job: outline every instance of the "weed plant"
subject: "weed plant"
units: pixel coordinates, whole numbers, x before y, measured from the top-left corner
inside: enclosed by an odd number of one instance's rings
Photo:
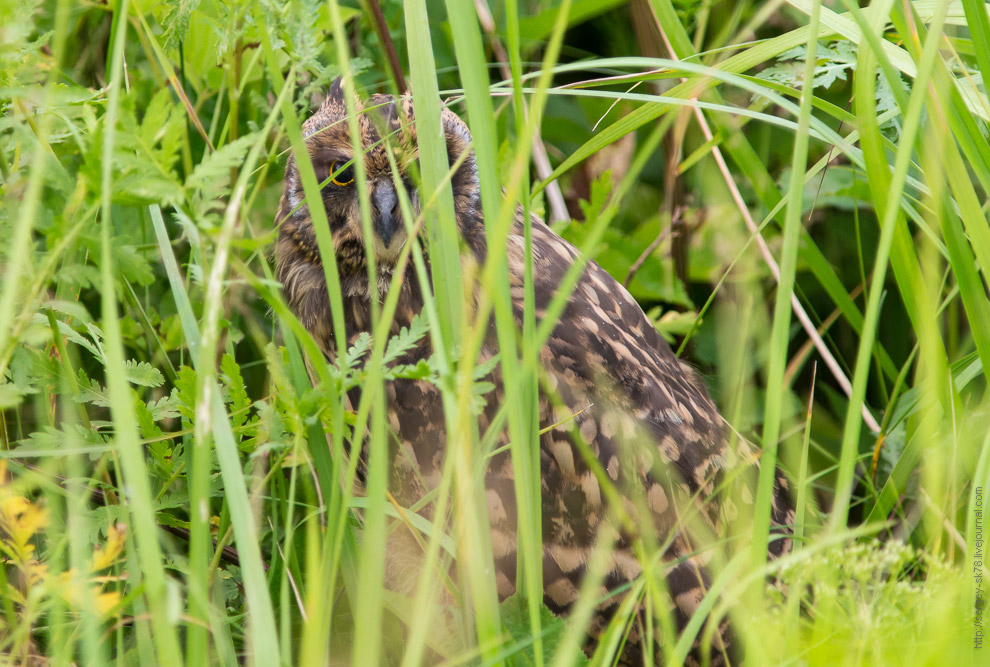
[[[383,1],[384,21],[417,110],[421,216],[404,206],[406,223],[425,227],[409,261],[433,266],[433,293],[414,325],[389,338],[393,300],[375,310],[374,330],[328,362],[286,306],[272,274],[276,213],[287,155],[306,156],[301,124],[337,75],[350,95],[407,94],[386,54],[370,3],[300,0],[0,0],[0,655],[4,664],[611,665],[640,601],[659,629],[665,663],[679,665],[712,619],[729,618],[750,665],[990,665],[981,645],[983,510],[990,487],[989,325],[990,21],[984,2],[769,0]],[[729,553],[692,622],[679,634],[663,621],[662,566],[649,561],[592,657],[580,648],[598,594],[593,577],[567,621],[542,608],[537,358],[555,318],[536,319],[529,297],[521,328],[512,320],[504,247],[506,229],[519,206],[538,215],[628,286],[678,352],[703,371],[736,443],[748,442],[764,459],[753,514],[735,518]],[[447,455],[431,521],[390,501],[387,486],[389,431],[382,383],[398,377],[428,378],[444,392]],[[495,435],[477,432],[476,407],[493,396],[475,347],[491,313],[500,335],[505,398],[497,425],[509,432],[519,507],[519,593],[500,604],[494,585],[484,492],[478,483]],[[475,276],[461,274],[444,146],[438,131],[441,103],[461,114],[473,131],[491,257]],[[773,462],[791,477],[798,517],[794,553],[766,563]],[[428,565],[407,596],[382,585],[388,531],[409,528],[417,535]],[[336,323],[343,317],[322,206],[312,204]],[[427,364],[398,366],[402,352],[427,336],[435,353]],[[355,494],[355,441],[369,447],[365,490]],[[456,603],[444,608],[428,603],[438,578]],[[308,201],[321,202],[315,174],[301,169]],[[476,280],[483,298],[476,312],[462,295]],[[344,392],[359,385],[362,402],[351,406]]]

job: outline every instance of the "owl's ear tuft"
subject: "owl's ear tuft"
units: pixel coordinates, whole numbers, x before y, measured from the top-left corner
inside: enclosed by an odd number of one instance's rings
[[[441,121],[448,144],[448,148],[455,148],[457,156],[461,152],[469,147],[472,141],[472,135],[467,125],[459,116],[449,109],[444,107],[441,113]]]
[[[466,197],[464,201],[458,204],[462,211],[472,209],[476,210],[479,205],[478,198],[480,194],[476,163],[472,145],[472,136],[467,124],[456,114],[445,106],[441,113],[441,120],[447,148],[448,157],[451,167],[465,153],[462,163],[453,178],[454,191]]]
[[[344,95],[342,77],[338,76],[332,82],[328,90],[326,99],[324,103],[325,105],[334,104],[344,105]]]

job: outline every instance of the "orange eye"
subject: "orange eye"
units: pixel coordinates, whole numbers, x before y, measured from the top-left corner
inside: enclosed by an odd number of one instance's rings
[[[338,173],[337,172],[340,167],[340,163],[333,161],[330,168],[332,174],[336,173],[337,174],[330,179],[332,183],[337,186],[342,187],[348,186],[354,182],[354,176],[353,165],[343,169]]]

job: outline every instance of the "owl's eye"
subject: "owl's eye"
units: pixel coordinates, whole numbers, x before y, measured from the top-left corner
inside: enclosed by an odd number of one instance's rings
[[[336,186],[343,187],[350,185],[354,182],[354,176],[353,165],[344,169],[331,178],[331,182]],[[336,173],[340,166],[342,164],[335,161],[331,163],[330,169],[331,174]]]

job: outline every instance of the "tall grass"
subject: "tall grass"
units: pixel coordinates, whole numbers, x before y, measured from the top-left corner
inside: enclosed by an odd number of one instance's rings
[[[709,638],[717,620],[728,616],[751,664],[984,664],[974,642],[983,502],[990,484],[988,226],[990,21],[983,2],[759,3],[576,0],[491,3],[492,26],[473,2],[384,2],[384,13],[408,75],[417,122],[419,212],[398,187],[409,238],[401,258],[426,293],[422,318],[395,332],[396,289],[372,309],[372,336],[347,341],[340,285],[319,182],[307,156],[302,124],[329,81],[341,74],[349,105],[348,132],[359,145],[356,98],[391,86],[368,4],[311,1],[87,4],[58,1],[0,4],[0,399],[0,653],[6,661],[96,664],[584,664],[583,637],[600,594],[612,543],[601,539],[570,618],[556,618],[543,607],[538,356],[586,262],[595,259],[629,287],[677,349],[706,373],[734,443],[747,439],[764,460],[752,514],[737,517],[714,555],[712,586],[689,625],[678,632],[669,612],[656,537],[647,536],[640,552],[644,575],[633,583],[589,663],[612,664],[639,605],[667,664],[683,663],[697,637]],[[282,170],[290,152],[296,158],[324,266],[338,355],[330,362],[283,301],[272,273],[272,249]],[[419,373],[442,391],[447,454],[429,514],[398,505],[388,491],[387,381]],[[538,319],[529,229],[521,327],[514,319],[505,240],[518,210],[545,215],[558,188],[583,215],[554,227],[583,253]],[[483,267],[462,267],[440,118],[442,103],[457,111],[472,128],[489,252]],[[512,453],[518,509],[518,595],[498,599],[483,478],[488,459],[503,446]],[[799,520],[793,554],[766,562],[773,461],[789,472]],[[401,593],[382,584],[395,531],[409,531],[421,553]],[[682,205],[690,222],[685,276],[675,270],[669,201]],[[503,385],[489,386],[480,349],[494,317]],[[434,354],[428,369],[397,366],[401,350],[428,335]],[[491,429],[478,432],[478,401],[500,405]],[[361,488],[354,442],[368,447]],[[362,225],[372,239],[370,209],[362,196]],[[357,189],[367,193],[365,166],[358,160]]]

